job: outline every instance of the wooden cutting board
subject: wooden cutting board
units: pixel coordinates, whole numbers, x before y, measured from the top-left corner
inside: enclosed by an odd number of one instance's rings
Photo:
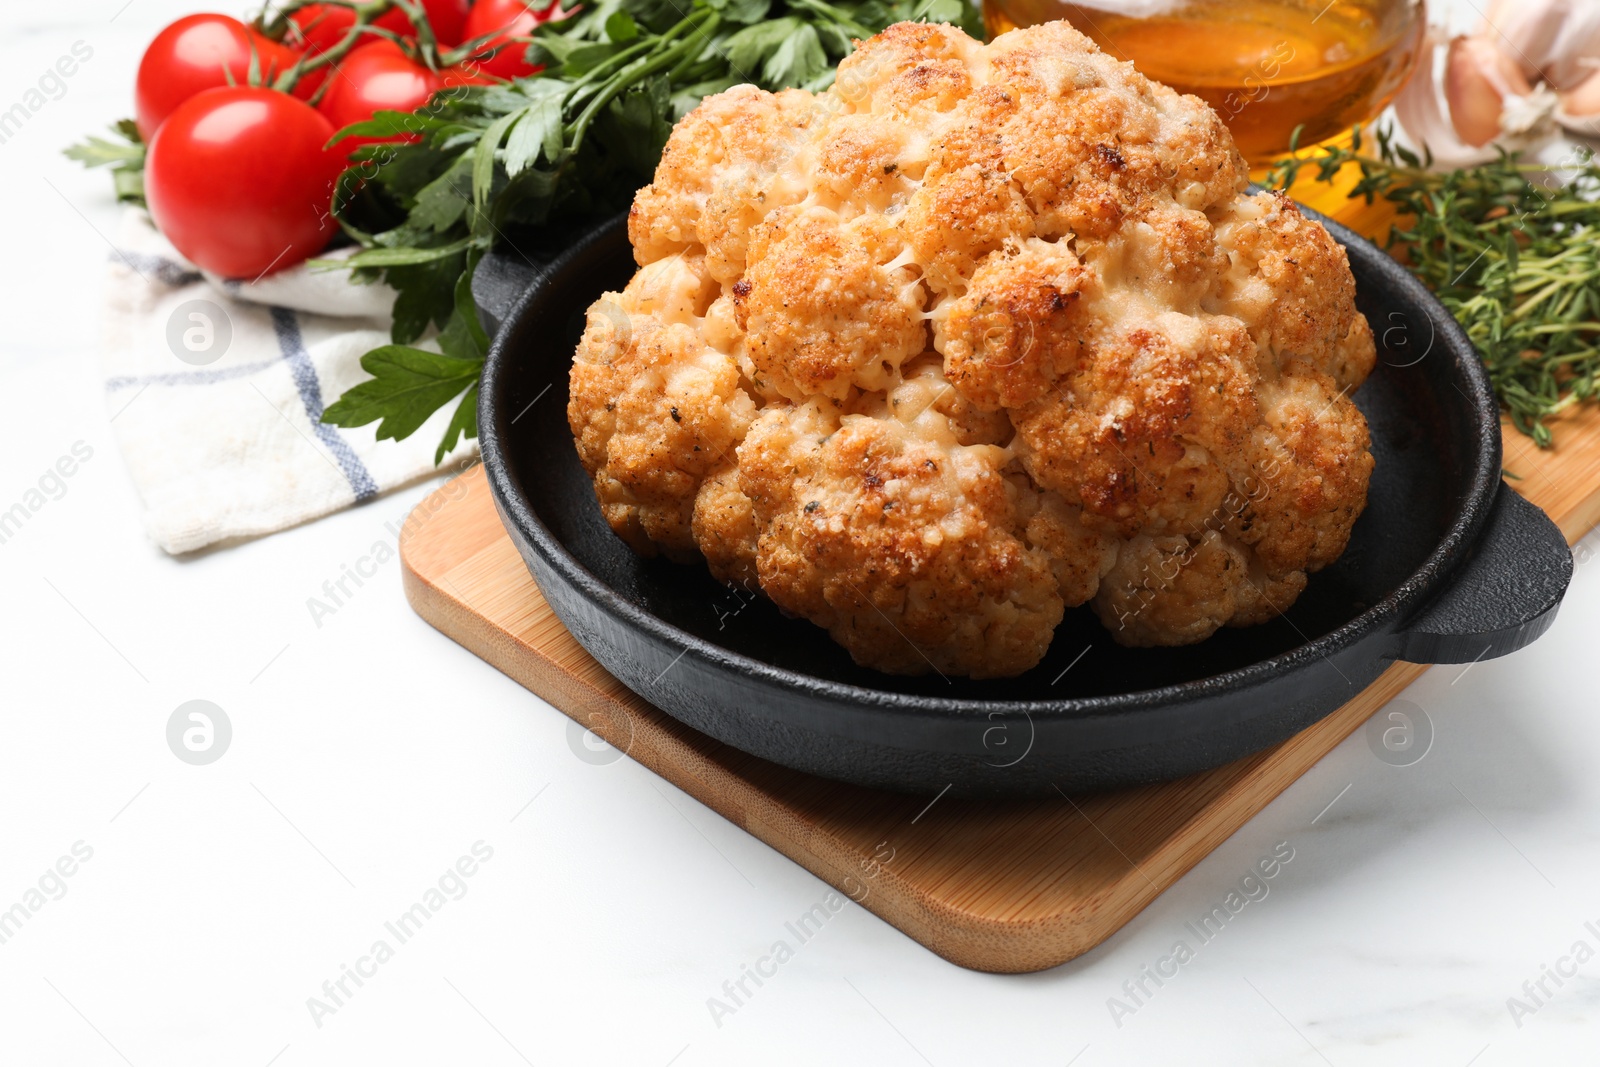
[[[965,968],[1008,973],[1038,971],[1074,958],[1109,937],[1426,669],[1397,663],[1363,693],[1320,723],[1264,752],[1187,779],[1115,792],[1027,801],[985,801],[889,794],[819,779],[751,757],[685,727],[628,691],[577,644],[544,601],[497,517],[482,469],[474,468],[427,497],[410,515],[400,540],[406,593],[415,610],[431,624],[630,756],[820,877],[936,953]],[[1511,429],[1506,434],[1506,468],[1521,478],[1512,483],[1556,519],[1570,543],[1600,521],[1600,414],[1591,409],[1561,421],[1555,451],[1541,452]]]

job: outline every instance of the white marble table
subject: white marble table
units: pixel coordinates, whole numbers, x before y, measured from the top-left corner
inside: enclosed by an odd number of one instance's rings
[[[333,616],[314,625],[305,601],[378,542],[426,486],[257,542],[180,561],[163,556],[142,535],[96,373],[101,266],[115,215],[106,183],[58,156],[67,142],[128,112],[132,73],[145,40],[194,0],[73,0],[0,12],[0,110],[18,100],[75,40],[95,50],[64,91],[0,146],[5,322],[0,348],[0,508],[9,507],[80,440],[94,455],[0,552],[4,697],[0,720],[0,910],[41,889],[44,903],[0,945],[0,1063],[37,1065],[566,1064],[1149,1064],[1593,1064],[1600,1032],[1600,798],[1595,634],[1600,625],[1600,565],[1580,565],[1560,621],[1540,644],[1506,660],[1431,671],[1406,694],[1435,727],[1431,752],[1409,768],[1381,763],[1359,732],[1103,947],[1048,974],[1002,978],[959,971],[851,904],[733,1013],[715,1020],[706,1006],[828,889],[815,878],[627,760],[596,766],[569,749],[566,719],[429,628],[407,609],[393,561]],[[1126,990],[1279,841],[1294,857],[1222,934],[1136,1005]],[[234,740],[221,761],[196,768],[173,758],[164,731],[173,709],[192,698],[215,701],[232,719]],[[477,848],[472,877],[445,877],[446,903],[403,942],[386,929]],[[1537,1009],[1514,1019],[1508,997]]]

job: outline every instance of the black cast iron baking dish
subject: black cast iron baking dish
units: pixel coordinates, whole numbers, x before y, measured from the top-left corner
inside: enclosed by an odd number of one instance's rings
[[[1463,663],[1505,655],[1533,641],[1551,624],[1572,572],[1572,556],[1556,525],[1502,482],[1499,414],[1482,365],[1459,327],[1433,296],[1377,247],[1334,223],[1327,227],[1348,251],[1361,309],[1378,337],[1378,367],[1354,397],[1370,424],[1376,463],[1367,506],[1340,561],[1316,575],[1288,614],[1258,628],[1225,629],[1204,643],[1170,650],[1119,647],[1086,607],[1069,611],[1043,664],[1013,680],[898,678],[861,668],[817,626],[785,617],[764,598],[734,595],[700,567],[639,558],[608,530],[576,454],[566,418],[568,369],[588,305],[606,289],[621,289],[634,270],[622,217],[588,232],[552,261],[486,257],[474,285],[486,324],[496,335],[483,377],[479,414],[480,442],[493,496],[508,531],[548,602],[580,643],[626,685],[675,718],[729,745],[786,766],[843,781],[902,791],[1025,794],[1104,788],[1171,778],[1212,768],[1290,737],[1356,695],[1392,661]]]

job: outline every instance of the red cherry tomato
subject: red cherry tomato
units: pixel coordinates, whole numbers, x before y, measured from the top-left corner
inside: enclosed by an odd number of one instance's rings
[[[338,229],[329,212],[334,184],[343,167],[342,157],[323,148],[335,131],[326,118],[301,100],[267,89],[242,86],[206,90],[180,105],[160,127],[150,145],[145,168],[146,197],[151,215],[162,232],[185,257],[204,269],[227,277],[252,278],[297,264],[320,251]]]
[[[348,31],[356,22],[356,13],[349,8],[336,5],[312,4],[298,10],[289,16],[289,20],[295,27],[294,36],[285,39],[292,46],[297,46],[314,57],[340,43]]]
[[[465,37],[463,32],[468,16],[470,0],[422,0],[422,6],[439,45],[447,48],[457,46]],[[415,37],[416,29],[404,12],[395,9],[378,18],[374,24],[406,37]]]
[[[149,142],[163,121],[180,105],[202,91],[234,83],[243,85],[248,81],[253,47],[262,78],[268,82],[294,65],[299,54],[255,32],[236,19],[220,14],[197,14],[181,18],[160,32],[144,53],[137,73],[135,98],[136,124],[144,141]],[[297,83],[294,95],[309,98],[321,80],[321,72],[315,72]]]
[[[300,43],[310,54],[315,55],[339,43],[347,32],[356,22],[356,15],[350,8],[326,4],[310,4],[289,16],[297,28]],[[444,48],[453,48],[461,42],[470,0],[424,0],[423,7],[438,44]],[[416,38],[416,28],[402,10],[395,9],[379,17],[372,24],[406,38]]]
[[[488,33],[497,33],[484,47],[500,46],[499,51],[490,59],[473,61],[481,72],[503,78],[511,78],[529,75],[542,68],[525,61],[526,44],[510,39],[529,35],[538,24],[548,20],[558,12],[559,0],[555,0],[542,10],[536,11],[524,0],[477,0],[466,19],[463,40],[470,40]]]
[[[434,71],[409,56],[391,40],[376,40],[352,50],[339,64],[339,76],[333,81],[317,106],[336,131],[348,125],[369,119],[380,110],[414,111],[426,105],[434,93],[449,86],[482,83],[489,80],[456,68]],[[384,140],[412,140],[416,138],[368,138],[346,137],[335,148],[342,157],[359,146]]]

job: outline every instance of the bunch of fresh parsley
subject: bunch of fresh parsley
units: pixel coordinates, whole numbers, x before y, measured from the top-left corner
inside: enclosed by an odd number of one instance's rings
[[[414,143],[368,145],[342,178],[334,200],[335,214],[363,250],[344,263],[360,281],[383,279],[398,291],[391,344],[365,354],[361,366],[372,375],[327,408],[323,421],[346,427],[378,422],[378,438],[406,438],[440,407],[458,402],[436,457],[476,432],[477,384],[489,343],[474,312],[470,283],[479,256],[513,234],[605,216],[625,208],[638,188],[650,180],[674,123],[706,97],[742,82],[819,90],[831,84],[835,65],[860,40],[902,20],[947,21],[981,36],[976,10],[967,0],[602,0],[539,26],[528,55],[546,69],[510,84],[446,90],[418,113],[384,112],[344,133],[373,137],[414,136]],[[411,346],[432,326],[440,327],[439,354]]]

